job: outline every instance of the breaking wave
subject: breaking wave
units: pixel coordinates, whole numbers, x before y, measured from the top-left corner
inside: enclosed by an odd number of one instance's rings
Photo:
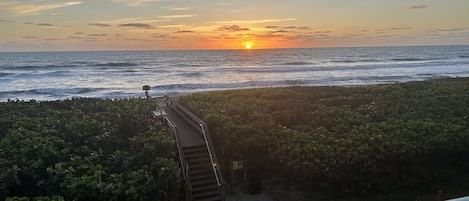
[[[137,63],[122,62],[111,62],[107,63],[104,63],[94,64],[94,66],[99,67],[131,67],[140,65]]]

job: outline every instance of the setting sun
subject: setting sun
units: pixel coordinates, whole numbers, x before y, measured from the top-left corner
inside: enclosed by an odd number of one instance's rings
[[[246,41],[242,43],[246,50],[247,49],[252,49],[254,46],[254,42],[251,40],[247,40],[249,41]]]

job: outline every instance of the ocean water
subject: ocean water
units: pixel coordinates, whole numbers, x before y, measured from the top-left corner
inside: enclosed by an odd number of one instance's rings
[[[53,100],[80,97],[115,98],[143,97],[142,85],[148,85],[152,87],[150,95],[154,96],[215,90],[264,87],[336,85],[364,85],[421,80],[443,77],[469,77],[469,46],[430,46],[428,47],[381,47],[359,48],[323,48],[299,49],[243,50],[165,51],[52,52],[12,53],[0,53],[0,101],[11,99],[31,100]]]

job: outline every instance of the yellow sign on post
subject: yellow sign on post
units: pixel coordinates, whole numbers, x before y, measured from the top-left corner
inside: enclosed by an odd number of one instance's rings
[[[244,160],[240,160],[242,161],[232,161],[232,169],[235,170],[244,169],[245,167],[245,165],[246,161]]]

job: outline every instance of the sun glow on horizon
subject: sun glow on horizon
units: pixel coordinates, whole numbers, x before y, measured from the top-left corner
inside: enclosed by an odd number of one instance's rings
[[[249,49],[248,50],[253,48],[254,46],[254,42],[250,41],[245,41],[247,42],[243,42],[243,45],[245,49]]]

